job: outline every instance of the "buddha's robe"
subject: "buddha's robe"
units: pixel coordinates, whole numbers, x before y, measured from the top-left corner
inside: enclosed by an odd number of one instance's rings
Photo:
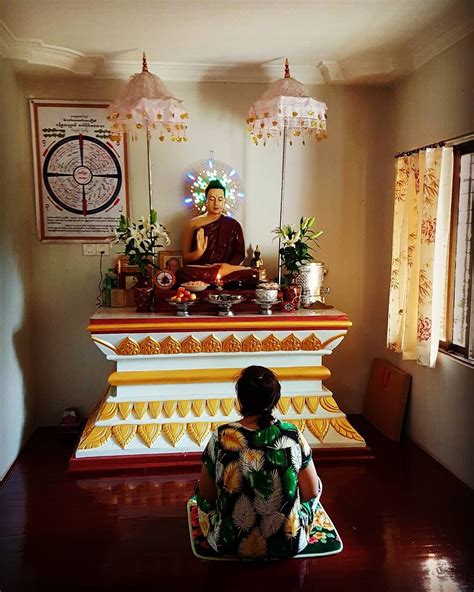
[[[204,253],[200,259],[195,262],[196,265],[203,265],[219,263],[228,263],[234,265],[241,265],[245,257],[245,246],[243,234],[241,226],[236,220],[228,216],[221,215],[219,219],[202,227],[208,240],[208,245]],[[190,250],[194,251],[197,247],[196,235],[199,229],[195,229]]]

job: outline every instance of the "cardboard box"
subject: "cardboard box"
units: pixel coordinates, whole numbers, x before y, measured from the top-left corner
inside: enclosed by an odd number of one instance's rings
[[[117,288],[118,289],[112,289],[111,292],[111,307],[123,307],[127,306],[126,301],[126,290]]]
[[[364,402],[363,415],[373,426],[391,440],[398,441],[400,437],[407,399],[412,379],[411,375],[391,365],[383,359],[375,358],[373,364]]]

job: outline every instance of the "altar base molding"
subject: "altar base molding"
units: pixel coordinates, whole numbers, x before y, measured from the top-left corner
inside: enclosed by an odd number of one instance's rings
[[[305,310],[289,315],[278,313],[269,318],[256,314],[224,318],[203,315],[183,318],[158,313],[137,314],[128,309],[100,311],[92,317],[89,327],[92,339],[106,357],[116,363],[116,369],[110,374],[106,391],[88,420],[71,463],[71,470],[128,466],[179,466],[200,463],[200,455],[213,430],[221,424],[240,420],[235,393],[235,381],[241,369],[254,364],[269,367],[277,374],[282,386],[282,396],[274,413],[276,417],[294,424],[301,430],[314,450],[339,450],[345,454],[354,451],[360,455],[367,448],[364,440],[351,425],[323,382],[331,373],[323,364],[323,357],[331,354],[342,341],[351,325],[346,315],[335,310],[309,311]]]

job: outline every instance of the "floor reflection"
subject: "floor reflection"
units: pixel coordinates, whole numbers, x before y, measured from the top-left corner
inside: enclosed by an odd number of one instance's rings
[[[77,486],[91,495],[100,503],[109,506],[117,506],[123,508],[126,512],[131,507],[136,509],[143,508],[149,514],[152,507],[165,515],[169,514],[170,509],[178,507],[183,508],[188,498],[192,495],[197,475],[186,475],[177,477],[173,475],[155,475],[133,476],[126,475],[95,478],[80,478],[76,479]]]
[[[427,592],[458,592],[462,590],[461,585],[455,576],[455,569],[447,557],[440,557],[433,553],[426,559],[422,565],[423,583]]]

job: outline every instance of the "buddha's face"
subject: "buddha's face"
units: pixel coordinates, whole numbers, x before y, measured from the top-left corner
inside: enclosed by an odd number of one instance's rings
[[[214,215],[222,214],[225,206],[225,197],[223,189],[213,189],[215,188],[209,190],[206,199],[206,208],[208,213]]]

